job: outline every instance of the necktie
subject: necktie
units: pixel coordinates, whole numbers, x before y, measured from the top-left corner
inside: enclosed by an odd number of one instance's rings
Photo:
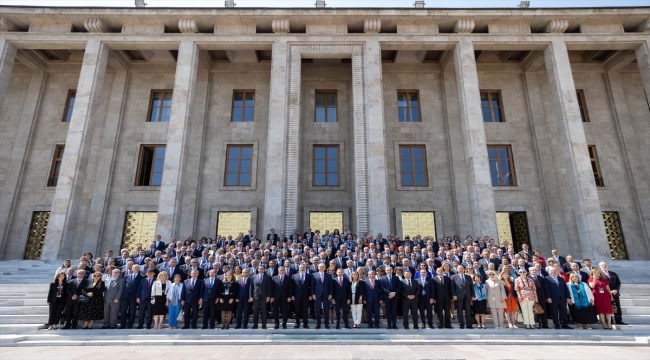
[[[388,277],[389,283],[389,287],[392,287],[392,276],[390,276]]]
[[[410,280],[407,280],[407,284],[409,288],[411,285]]]
[[[559,287],[559,282],[558,277],[553,278],[555,279],[556,285],[558,285]]]
[[[210,289],[213,287],[214,279],[211,278],[210,283]]]
[[[339,285],[342,286],[342,280],[339,276]]]
[[[113,279],[111,279],[108,286],[110,288],[111,287],[113,283]]]
[[[371,289],[374,289],[374,281],[375,280],[371,279]]]
[[[324,282],[324,275],[325,274],[321,273],[320,272],[321,282]]]
[[[301,273],[301,284],[304,284],[304,273]]]
[[[261,283],[262,279],[262,275],[260,273],[258,276],[258,283]]]
[[[280,287],[282,287],[283,281],[283,277],[284,276],[280,277]]]
[[[191,284],[191,288],[193,289],[195,285],[195,280],[193,279]]]
[[[461,275],[461,283],[464,288],[465,285],[465,279],[464,275]]]
[[[151,279],[148,279],[148,287],[151,287]]]
[[[131,283],[133,283],[135,276],[133,273],[131,276]]]

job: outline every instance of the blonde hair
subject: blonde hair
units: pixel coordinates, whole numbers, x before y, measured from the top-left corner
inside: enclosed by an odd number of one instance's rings
[[[600,269],[596,268],[595,268],[591,270],[590,275],[591,278],[594,279],[604,280],[605,278],[604,274]],[[593,275],[597,273],[598,277],[594,277]]]
[[[159,280],[161,280],[161,276],[163,276],[167,277],[168,280],[169,278],[169,276],[167,272],[165,271],[160,271],[156,279]]]
[[[578,280],[578,282],[581,280],[579,276],[575,273],[571,273],[569,277],[569,279],[572,283],[574,279],[574,278]]]

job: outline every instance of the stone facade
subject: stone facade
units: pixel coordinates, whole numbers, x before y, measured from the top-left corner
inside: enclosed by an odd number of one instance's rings
[[[51,211],[42,258],[61,259],[85,250],[100,252],[121,247],[127,211],[157,211],[157,232],[164,237],[215,236],[219,211],[251,211],[251,229],[263,236],[273,227],[282,232],[309,227],[309,211],[335,211],[344,213],[343,225],[359,232],[402,234],[402,211],[435,211],[436,236],[487,235],[498,239],[496,212],[526,212],[529,242],[546,253],[552,247],[579,257],[610,258],[602,211],[618,211],[629,259],[650,259],[650,8],[509,10],[365,9],[79,9],[0,7],[0,258],[22,259],[34,211]],[[313,147],[318,144],[339,145],[339,185],[330,187],[313,186]],[[426,149],[427,186],[402,186],[399,152],[400,145],[421,145]],[[252,145],[252,169],[250,186],[225,186],[227,145]],[[141,145],[167,145],[161,186],[136,186]],[[509,145],[512,151],[517,186],[492,186],[486,145]],[[147,122],[152,90],[174,90],[169,122]],[[421,122],[398,122],[397,91],[418,90]],[[337,91],[337,122],[314,122],[316,90]],[[253,122],[231,122],[234,90],[255,91]],[[500,90],[504,122],[482,122],[480,90]],[[66,145],[57,186],[47,186],[56,145]],[[587,145],[595,145],[604,186],[595,185]],[[61,121],[69,89],[78,90],[70,122]],[[576,89],[582,89],[590,122],[582,122]]]

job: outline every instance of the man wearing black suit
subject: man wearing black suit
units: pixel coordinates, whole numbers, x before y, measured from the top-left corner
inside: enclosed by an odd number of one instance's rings
[[[379,310],[382,293],[381,288],[381,280],[376,278],[375,271],[368,272],[368,279],[364,280],[365,288],[365,294],[363,298],[363,303],[366,307],[366,320],[369,325],[369,328],[379,328],[380,318]]]
[[[62,329],[66,330],[69,329],[76,329],[78,324],[78,313],[80,304],[77,300],[80,295],[82,295],[82,292],[86,287],[89,281],[85,279],[85,270],[77,270],[77,278],[67,285],[66,291],[67,295],[65,309],[65,325]]]
[[[287,328],[286,324],[288,319],[288,305],[291,301],[293,292],[291,278],[287,275],[284,267],[280,267],[278,270],[278,274],[272,278],[272,297],[271,301],[273,304],[273,312],[275,323],[274,329],[279,329],[280,323],[280,315],[282,318],[282,328],[285,329]]]
[[[218,314],[218,307],[217,300],[219,297],[222,281],[216,278],[216,270],[210,270],[207,278],[203,280],[204,284],[202,296],[203,300],[203,324],[202,329],[206,329],[209,328],[214,330],[216,314]]]
[[[466,321],[468,329],[472,329],[472,321],[470,308],[471,302],[475,300],[475,291],[473,286],[473,282],[470,276],[465,274],[465,270],[463,266],[457,266],[457,273],[451,277],[452,300],[456,302],[457,316],[461,330],[465,327],[465,323]],[[463,309],[465,312],[465,321],[463,318]]]
[[[268,269],[266,269],[266,275],[272,278],[278,275],[278,269],[277,264],[275,260],[270,260]]]
[[[566,262],[562,267],[565,273],[567,273],[567,274],[573,271],[572,266],[573,262],[577,263],[578,267],[578,270],[582,267],[580,263],[574,260],[573,256],[569,254],[569,255],[566,256]]]
[[[169,280],[173,282],[173,280],[176,275],[180,275],[181,277],[181,281],[185,281],[184,273],[178,265],[177,262],[176,258],[171,258],[169,261],[169,267],[165,270],[167,271],[169,276]]]
[[[601,270],[605,275],[609,282],[609,287],[615,303],[617,307],[617,311],[614,315],[616,324],[619,325],[628,325],[622,321],[622,313],[620,303],[620,292],[621,282],[619,276],[614,272],[608,270],[608,264],[605,262],[600,262],[599,266]]]
[[[547,302],[549,305],[552,319],[556,329],[560,329],[560,324],[563,329],[573,329],[567,325],[567,304],[570,299],[569,291],[563,278],[559,274],[559,270],[553,267],[550,271],[550,275],[544,279],[544,292],[547,298]]]
[[[337,277],[334,279],[332,287],[332,303],[334,301],[336,317],[336,329],[340,329],[341,310],[343,313],[343,320],[346,329],[350,329],[348,318],[348,314],[350,309],[351,293],[350,283],[348,279],[343,276],[343,269],[337,269]]]
[[[418,306],[420,315],[420,319],[422,324],[423,330],[426,326],[427,323],[432,330],[433,328],[433,313],[432,308],[433,300],[435,297],[435,288],[432,280],[427,278],[428,271],[423,268],[420,272],[420,278],[416,280],[419,284],[421,289],[418,295]],[[426,322],[425,319],[425,311],[426,313]]]
[[[548,317],[547,315],[548,311],[547,307],[546,296],[544,292],[544,277],[540,275],[536,267],[530,267],[530,275],[535,283],[536,288],[537,300],[540,305],[545,311],[543,314],[535,315],[535,319],[538,324],[538,328],[548,328]]]
[[[199,267],[198,264],[198,259],[194,258],[190,261],[190,266],[187,266],[185,270],[185,278],[187,279],[191,278],[191,272],[194,270],[198,271],[197,272],[197,278],[201,280],[205,279],[204,278],[204,270]]]
[[[122,294],[121,311],[121,320],[120,329],[132,328],[135,320],[136,306],[136,299],[139,295],[138,292],[139,286],[143,278],[140,274],[140,265],[133,265],[131,274],[124,278],[125,282],[125,288]],[[128,311],[128,317],[126,316]]]
[[[325,272],[325,264],[321,263],[318,267],[318,272],[312,274],[311,291],[312,298],[314,298],[314,303],[316,315],[316,329],[320,329],[321,321],[322,317],[321,313],[321,309],[323,309],[325,320],[325,328],[329,330],[329,307],[328,305],[332,298],[332,280],[331,275]]]
[[[155,245],[155,249],[164,252],[166,248],[165,242],[161,241],[161,237],[160,235],[156,235],[154,243]]]
[[[185,301],[184,308],[184,325],[181,329],[187,329],[191,326],[192,330],[197,328],[198,312],[199,308],[203,303],[202,295],[204,290],[205,284],[199,277],[199,273],[198,268],[190,271],[190,278],[185,280],[184,285],[183,300]]]
[[[586,283],[587,283],[589,276],[589,275],[581,271],[580,272],[579,264],[574,262],[575,263],[570,263],[570,268],[568,272],[566,272],[568,277],[569,276],[574,273],[580,278],[581,282]]]
[[[262,323],[262,329],[266,329],[267,317],[267,305],[270,301],[272,292],[271,283],[271,278],[265,274],[264,266],[260,265],[257,270],[258,270],[257,274],[252,277],[251,281],[252,283],[249,289],[249,298],[253,298],[253,325],[252,329],[257,329],[259,321],[260,313],[261,311]]]
[[[393,275],[393,270],[390,266],[385,268],[386,275],[381,279],[382,294],[382,298],[385,304],[386,308],[387,329],[397,329],[397,311],[400,288],[400,280],[397,276]]]
[[[146,328],[150,330],[152,319],[153,319],[151,301],[151,291],[153,286],[155,271],[151,269],[147,271],[147,277],[141,280],[137,291],[138,295],[136,301],[139,305],[138,329],[142,329],[144,324],[144,316],[146,312],[147,318]]]
[[[452,328],[451,323],[451,316],[450,312],[451,300],[451,281],[444,276],[444,271],[442,267],[436,268],[436,276],[432,279],[434,283],[434,291],[435,295],[434,299],[435,309],[438,319],[438,328]],[[444,323],[443,320],[443,314],[444,316]]]
[[[552,252],[552,258],[553,258],[557,261],[560,266],[564,266],[565,263],[567,263],[567,261],[564,257],[560,256],[559,257],[559,253],[557,249],[553,249],[551,252]]]
[[[418,309],[418,295],[421,291],[421,289],[416,281],[412,280],[412,275],[410,271],[403,272],[404,278],[400,287],[400,293],[402,301],[402,316],[404,329],[409,329],[408,313],[410,309],[414,325],[413,329],[419,329],[417,313]]]
[[[312,299],[311,294],[311,285],[312,279],[310,274],[306,273],[306,268],[305,264],[299,264],[299,272],[293,275],[292,279],[293,283],[293,294],[292,299],[294,303],[295,311],[295,324],[294,328],[299,328],[302,320],[303,328],[309,328],[308,323],[308,317],[309,301]]]

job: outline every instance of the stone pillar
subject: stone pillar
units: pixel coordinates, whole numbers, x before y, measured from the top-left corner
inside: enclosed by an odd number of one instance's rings
[[[650,40],[647,40],[639,46],[635,50],[637,61],[643,82],[645,90],[645,94],[648,102],[650,103]]]
[[[282,229],[290,234],[293,229],[283,228],[284,191],[285,171],[285,160],[287,149],[287,127],[288,59],[288,45],[286,40],[274,41],[272,48],[271,74],[269,108],[267,146],[266,168],[274,171],[266,171],[264,211],[263,224],[264,228],[256,231],[261,234],[275,227],[279,233]]]
[[[31,146],[32,135],[37,116],[36,115],[41,102],[46,76],[45,69],[24,60],[22,62],[32,70],[26,96],[17,130],[15,134],[15,142],[8,163],[4,183],[0,191],[0,255],[4,255],[4,251],[6,244],[5,239],[9,239],[9,231],[13,213],[14,206],[17,199],[22,178],[26,162],[26,155],[28,150]]]
[[[286,138],[284,154],[284,192],[282,202],[278,203],[285,208],[282,215],[284,223],[284,230],[288,234],[295,228],[297,228],[298,208],[298,177],[300,135],[300,102],[301,80],[301,50],[300,46],[290,46],[289,57],[288,88],[286,94],[287,98],[287,118],[284,130]],[[279,121],[270,118],[269,131],[271,131],[271,122],[274,123],[273,128],[279,128]],[[274,103],[271,109],[274,113],[274,116],[280,116],[280,109],[273,110]],[[275,64],[281,61],[281,54],[280,57]],[[271,157],[270,152],[266,157]],[[278,46],[273,47],[274,51]],[[266,204],[273,206],[273,204]]]
[[[92,138],[95,116],[98,107],[106,70],[109,51],[101,41],[92,39],[87,42],[77,89],[75,104],[66,139],[64,155],[53,201],[50,219],[44,243],[42,259],[51,260],[59,259],[61,254],[70,254],[73,246],[72,242],[77,225],[77,220],[84,183]]]
[[[97,167],[94,184],[93,193],[85,228],[83,249],[89,249],[96,245],[96,253],[103,254],[103,248],[117,249],[121,246],[117,239],[110,243],[104,243],[102,237],[105,222],[106,210],[114,169],[115,156],[118,146],[118,142],[129,75],[128,70],[118,68],[115,73],[111,90],[107,115],[104,121],[104,130],[101,144],[99,161],[102,165]]]
[[[578,228],[578,235],[583,258],[602,259],[611,258],[596,186],[594,180],[581,117],[578,105],[574,82],[566,45],[562,40],[552,40],[543,52],[558,125],[563,156],[566,168],[566,174],[573,203],[572,205]]]
[[[365,76],[366,108],[367,137],[368,199],[367,203],[369,210],[369,226],[368,230],[374,234],[381,232],[385,235],[390,233],[390,226],[389,209],[387,193],[386,154],[384,127],[383,91],[381,47],[377,40],[366,41],[365,50]]]
[[[0,37],[0,111],[2,108],[11,76],[17,52],[17,48],[4,38]]]
[[[366,104],[369,105],[365,97],[365,85],[368,79],[364,77],[364,50],[360,47],[352,47],[352,83],[353,117],[354,173],[355,209],[354,207],[355,221],[355,227],[357,234],[370,230],[369,219],[370,208],[369,207],[369,172],[368,165],[369,161],[368,124],[366,115]],[[381,83],[381,79],[376,80]]]
[[[472,234],[486,235],[492,238],[498,239],[497,234],[496,216],[486,143],[486,139],[480,103],[480,93],[473,45],[470,40],[462,39],[454,49],[454,60],[458,98],[467,172],[467,178],[469,194],[469,202],[472,225]]]
[[[164,164],[162,182],[160,189],[156,229],[156,234],[161,235],[164,241],[169,241],[170,237],[175,237],[180,225],[183,191],[183,181],[188,150],[187,135],[194,102],[198,68],[199,52],[196,42],[189,40],[183,40],[179,47],[170,119],[168,126],[167,140]]]

